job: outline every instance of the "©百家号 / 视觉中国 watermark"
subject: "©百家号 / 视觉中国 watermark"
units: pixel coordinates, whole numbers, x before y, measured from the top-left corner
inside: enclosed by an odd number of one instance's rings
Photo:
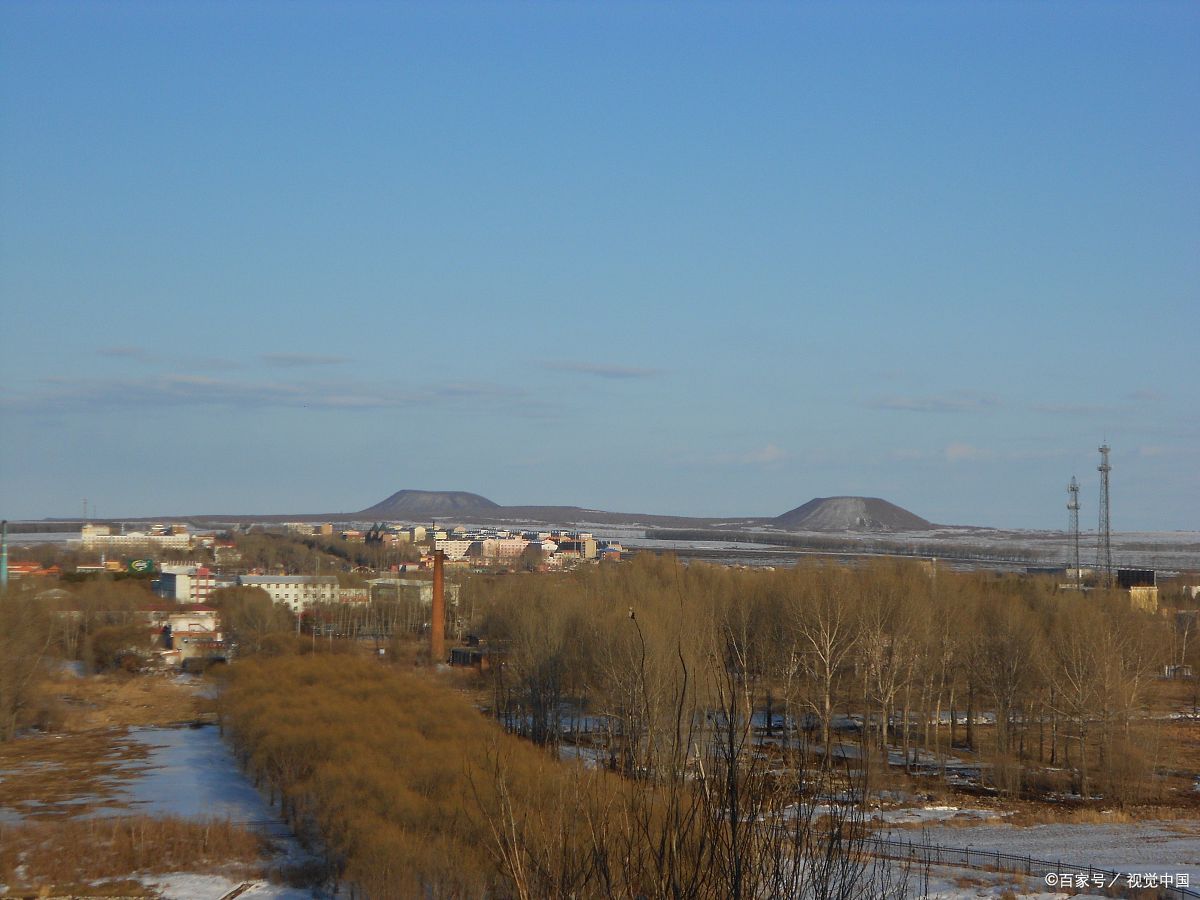
[[[1190,887],[1190,873],[1124,873],[1108,874],[1078,871],[1048,872],[1044,878],[1045,883],[1050,886],[1081,888],[1094,887],[1106,888],[1115,886],[1120,881],[1124,880],[1124,886],[1130,888],[1155,888]]]

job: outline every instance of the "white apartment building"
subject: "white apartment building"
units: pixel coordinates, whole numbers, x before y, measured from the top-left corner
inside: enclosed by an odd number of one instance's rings
[[[466,558],[471,547],[475,542],[469,539],[456,540],[443,537],[435,541],[435,550],[442,550],[445,554],[446,560],[461,560]]]
[[[243,575],[238,577],[239,586],[262,588],[269,594],[273,601],[287,604],[294,613],[306,607],[318,603],[333,603],[341,600],[337,576],[315,576],[293,575],[272,576],[260,575]]]
[[[110,526],[85,524],[82,528],[80,537],[83,548],[110,547],[151,546],[155,547],[185,549],[191,547],[192,537],[184,528],[156,529],[148,532],[134,531],[113,535]]]
[[[481,540],[481,555],[484,560],[500,562],[510,562],[519,557],[529,545],[529,542],[521,538],[509,537],[494,537]]]

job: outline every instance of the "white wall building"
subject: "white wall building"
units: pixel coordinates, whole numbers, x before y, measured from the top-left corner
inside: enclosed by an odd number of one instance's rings
[[[183,528],[157,528],[150,531],[134,531],[112,535],[110,526],[86,524],[81,529],[81,543],[84,548],[105,547],[120,547],[143,546],[184,549],[190,548],[192,541],[191,535]]]
[[[163,564],[160,569],[160,574],[155,585],[155,592],[166,598],[187,603],[207,603],[216,585],[212,572],[206,567],[194,565],[175,565]]]
[[[529,542],[521,538],[507,537],[496,537],[482,539],[481,546],[482,558],[487,561],[504,562],[510,562],[519,557],[529,545]]]
[[[292,575],[275,576],[253,575],[242,575],[237,578],[240,586],[261,588],[269,594],[274,602],[286,603],[294,613],[316,603],[334,603],[340,601],[340,592],[336,576],[314,576]]]
[[[442,550],[445,554],[446,560],[460,560],[465,559],[474,541],[468,539],[456,540],[445,538],[435,540],[435,550]]]

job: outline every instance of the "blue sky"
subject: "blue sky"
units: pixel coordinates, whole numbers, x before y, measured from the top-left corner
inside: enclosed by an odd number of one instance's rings
[[[1081,478],[1084,527],[1096,525],[1098,443],[1112,444],[1114,528],[1200,530],[1200,7],[1193,3],[617,4],[154,3],[9,3],[0,8],[0,379],[0,516],[73,516],[87,496],[101,515],[353,511],[403,487],[474,490],[502,503],[552,503],[692,515],[777,514],[819,495],[882,496],[936,522],[1064,528],[1067,480]]]

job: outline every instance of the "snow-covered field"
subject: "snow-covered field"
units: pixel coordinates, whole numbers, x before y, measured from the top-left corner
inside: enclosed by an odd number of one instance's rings
[[[277,815],[240,770],[229,748],[223,743],[215,726],[196,728],[133,728],[131,735],[151,748],[147,757],[137,763],[134,776],[121,788],[130,807],[129,812],[153,816],[216,817],[261,828],[269,826],[268,833],[276,849],[275,865],[303,862],[309,855],[279,821]],[[183,900],[216,900],[244,883],[218,874],[174,873],[167,875],[142,875],[139,880],[161,892],[164,898]],[[239,896],[297,900],[314,896],[313,892],[269,883],[263,880]]]
[[[164,900],[219,900],[246,882],[232,880],[220,875],[203,875],[183,873],[175,873],[161,876],[145,876],[139,879],[144,885],[159,892]],[[277,900],[311,900],[316,895],[309,889],[292,888],[256,880],[252,886],[238,896],[255,900],[270,898]]]
[[[122,785],[119,798],[129,803],[128,813],[155,816],[207,817],[226,818],[235,822],[266,822],[276,820],[276,814],[240,770],[230,750],[222,741],[215,726],[196,728],[139,728],[131,730],[130,735],[150,748],[147,757],[132,764],[131,778]],[[113,809],[99,814],[113,814]]]
[[[987,823],[969,827],[932,826],[921,831],[921,838],[933,844],[1001,852],[1063,862],[1066,869],[1093,866],[1125,873],[1188,873],[1192,885],[1200,886],[1200,823],[1191,821],[1103,825],[1087,824],[1053,824],[1026,826]]]
[[[968,556],[980,550],[992,555],[1037,556],[1040,565],[1065,565],[1070,556],[1069,535],[1064,531],[1007,530],[976,528],[935,528],[930,530],[898,533],[804,532],[779,531],[780,536],[790,539],[809,538],[820,544],[831,539],[862,544],[868,546],[882,542],[918,555],[934,555],[951,552]],[[1200,531],[1172,532],[1117,532],[1112,535],[1114,562],[1118,566],[1150,568],[1166,572],[1200,568]],[[716,540],[668,541],[645,538],[646,532],[622,528],[621,540],[628,549],[674,549],[691,551],[721,562],[761,565],[789,565],[799,558],[810,555],[846,555],[827,551],[805,551],[799,548]],[[1081,534],[1081,562],[1085,567],[1094,563],[1096,552],[1096,534]],[[596,534],[603,538],[611,537],[617,529],[596,526]],[[1022,568],[1026,564],[994,562],[984,566]],[[771,529],[749,529],[758,534],[769,534]]]

